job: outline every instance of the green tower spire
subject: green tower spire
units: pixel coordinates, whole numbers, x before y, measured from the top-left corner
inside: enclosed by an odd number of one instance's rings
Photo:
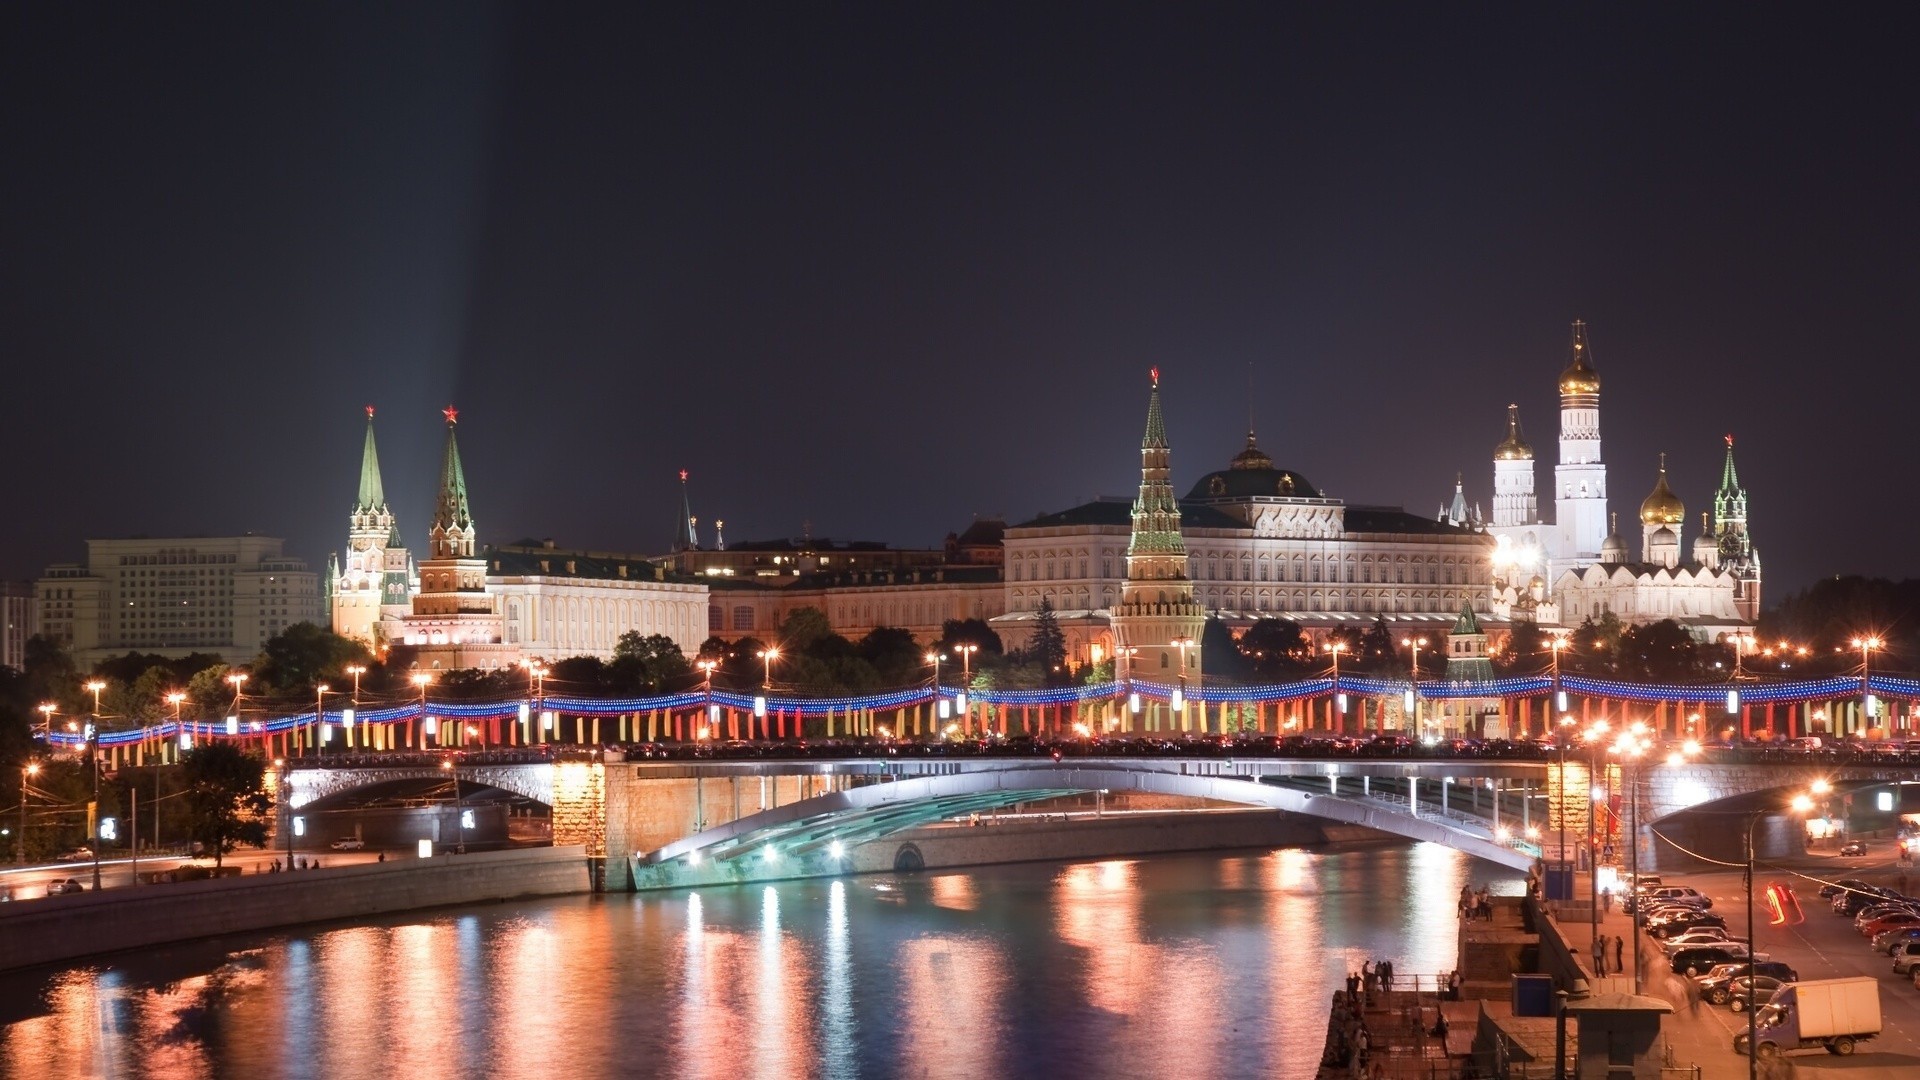
[[[370,405],[365,407],[367,423],[355,510],[360,513],[374,513],[385,507],[385,500],[377,453],[373,423],[374,407]]]
[[[442,411],[447,423],[448,437],[442,467],[435,524],[443,527],[466,528],[471,526],[470,508],[462,464],[457,444],[456,429],[458,410],[451,405]]]
[[[1158,386],[1158,369],[1151,370],[1152,381],[1146,425],[1141,446],[1141,482],[1132,510],[1132,532],[1128,555],[1161,554],[1179,554],[1183,560],[1178,577],[1184,577],[1184,543],[1180,531],[1180,510],[1170,481],[1169,452]]]

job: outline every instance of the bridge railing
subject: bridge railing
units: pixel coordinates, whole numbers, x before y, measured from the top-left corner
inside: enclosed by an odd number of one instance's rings
[[[1122,702],[1134,695],[1156,702],[1170,702],[1177,689],[1171,684],[1134,680],[1055,688],[1022,690],[927,685],[875,694],[821,698],[747,694],[719,689],[628,698],[583,698],[559,695],[488,702],[420,702],[358,709],[356,719],[362,727],[387,727],[441,718],[457,721],[528,721],[531,709],[593,719],[659,713],[682,715],[714,709],[801,718],[837,717],[940,705],[962,712],[982,706],[1005,710],[1060,710]],[[1560,691],[1582,697],[1617,702],[1712,706],[1724,702],[1730,713],[1744,706],[1833,701],[1869,692],[1889,700],[1920,701],[1920,678],[1882,674],[1797,680],[1762,679],[1692,684],[1637,683],[1567,674],[1556,683],[1546,675],[1522,675],[1482,681],[1411,680],[1346,674],[1251,686],[1208,685],[1189,689],[1184,697],[1203,706],[1258,706],[1340,695],[1380,698],[1410,694],[1416,699],[1533,698]],[[344,713],[301,711],[267,718],[169,721],[98,734],[103,746],[123,746],[171,739],[189,746],[194,740],[278,736],[342,724]],[[70,747],[86,743],[82,731],[56,730],[44,734],[49,743]]]

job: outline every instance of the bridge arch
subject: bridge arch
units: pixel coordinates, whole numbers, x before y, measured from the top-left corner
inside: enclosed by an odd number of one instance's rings
[[[1234,777],[1195,775],[1115,764],[1042,763],[1027,766],[906,778],[851,787],[752,814],[630,856],[636,886],[652,887],[836,873],[842,851],[910,828],[972,812],[1098,790],[1179,796],[1270,808],[1365,827],[1410,839],[1437,843],[1517,870],[1531,867],[1534,855],[1497,841],[1489,831],[1456,820],[1416,814],[1372,800],[1312,792]]]
[[[553,767],[549,762],[501,765],[464,765],[450,771],[427,764],[373,768],[293,768],[288,774],[291,806],[297,809],[356,791],[401,781],[419,781],[446,778],[455,772],[463,784],[500,789],[551,807],[554,802]]]

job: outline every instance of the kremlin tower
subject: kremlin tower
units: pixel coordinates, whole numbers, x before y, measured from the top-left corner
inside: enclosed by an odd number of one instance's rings
[[[348,542],[344,566],[335,558],[329,561],[328,588],[333,632],[374,647],[385,635],[381,623],[407,611],[412,590],[412,566],[384,494],[373,425],[374,408],[369,404],[357,496],[350,514]]]
[[[1206,616],[1195,596],[1188,569],[1188,555],[1181,532],[1181,512],[1170,481],[1170,452],[1166,438],[1156,367],[1153,371],[1146,427],[1141,446],[1141,481],[1131,514],[1131,534],[1125,557],[1126,577],[1120,588],[1120,600],[1111,620],[1117,649],[1131,649],[1129,673],[1132,678],[1174,685],[1184,673],[1189,688],[1198,684],[1201,673],[1201,652],[1199,647]]]

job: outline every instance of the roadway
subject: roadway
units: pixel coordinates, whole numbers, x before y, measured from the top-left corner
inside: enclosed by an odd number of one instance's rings
[[[55,881],[73,877],[91,892],[94,865],[90,860],[33,865],[0,871],[0,895],[16,901],[45,898],[47,887]],[[223,866],[240,866],[245,874],[264,873],[273,861],[279,860],[284,868],[287,859],[285,850],[246,850],[225,856]],[[126,888],[133,885],[134,863],[129,858],[102,859],[100,866],[102,889]],[[369,850],[353,852],[295,850],[295,858],[319,859],[322,865],[331,866],[376,861],[380,852]],[[212,866],[212,860],[204,858],[196,860],[180,856],[141,857],[137,865],[141,874],[189,865]],[[399,857],[402,853],[397,850],[388,853],[389,858]]]
[[[1819,883],[1788,873],[1793,871],[1823,880],[1857,877],[1873,884],[1899,887],[1901,876],[1891,842],[1882,841],[1873,857],[1845,859],[1823,853],[1762,865],[1755,875],[1760,889],[1773,882],[1791,883],[1802,904],[1804,922],[1773,926],[1763,908],[1755,912],[1758,950],[1773,960],[1789,963],[1804,980],[1868,976],[1880,983],[1884,1033],[1861,1046],[1860,1053],[1897,1053],[1920,1056],[1920,994],[1909,977],[1893,975],[1889,956],[1875,952],[1847,918],[1836,916],[1818,895]],[[1731,1052],[1733,1034],[1746,1031],[1747,1015],[1698,1000],[1686,978],[1672,974],[1658,945],[1647,939],[1642,948],[1647,968],[1643,991],[1668,1000],[1676,1010],[1664,1028],[1680,1062],[1702,1064],[1706,1075],[1745,1075],[1746,1059]],[[1726,918],[1730,935],[1745,938],[1746,914],[1742,871],[1730,869],[1710,873],[1662,874],[1667,883],[1692,885],[1712,898],[1714,911]],[[1617,908],[1603,920],[1602,933],[1631,935],[1631,921]],[[1570,943],[1577,948],[1591,941],[1586,926],[1566,925]]]

